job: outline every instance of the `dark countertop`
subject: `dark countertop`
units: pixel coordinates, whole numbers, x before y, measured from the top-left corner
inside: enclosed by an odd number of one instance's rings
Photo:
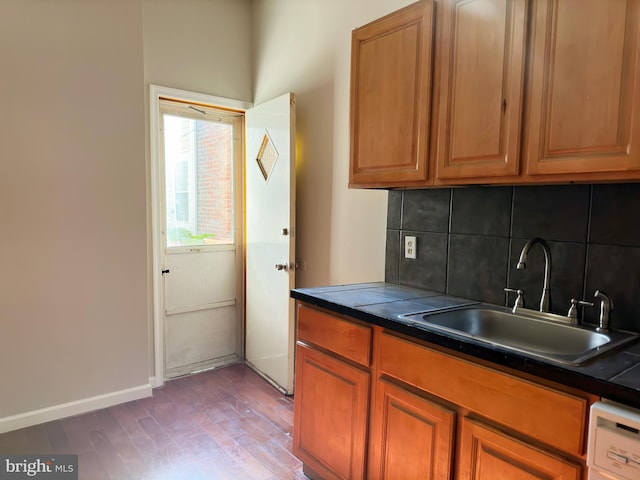
[[[579,389],[598,396],[640,408],[640,342],[636,341],[627,346],[605,353],[579,366],[559,364],[463,337],[412,326],[401,320],[406,313],[435,311],[452,307],[476,304],[480,302],[458,298],[435,292],[379,282],[313,288],[295,289],[290,292],[292,298],[429,342],[448,349]]]

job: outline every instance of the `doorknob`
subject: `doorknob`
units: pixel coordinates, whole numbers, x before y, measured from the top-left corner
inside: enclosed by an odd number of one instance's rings
[[[276,270],[280,271],[285,270],[283,271],[287,271],[289,267],[288,266],[287,264],[276,264],[275,266]]]

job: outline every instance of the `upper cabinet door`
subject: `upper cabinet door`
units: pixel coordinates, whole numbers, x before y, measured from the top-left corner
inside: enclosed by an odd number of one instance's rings
[[[422,0],[353,31],[352,37],[350,135],[351,141],[349,186],[400,186],[412,182],[426,182],[428,175],[429,130],[431,83],[433,12],[433,0]]]
[[[640,2],[633,0],[537,0],[532,3],[533,30],[530,57],[530,89],[528,101],[529,111],[523,153],[528,174],[552,174],[594,172],[621,172],[640,169],[640,78],[638,48],[639,44]],[[607,178],[601,174],[592,178]]]
[[[519,172],[519,156],[522,109],[527,12],[525,0],[444,0],[439,4],[436,67],[437,78],[434,102],[438,109],[436,131],[437,179],[515,175]]]

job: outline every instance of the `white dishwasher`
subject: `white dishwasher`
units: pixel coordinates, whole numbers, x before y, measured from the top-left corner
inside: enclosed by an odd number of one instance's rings
[[[595,402],[591,407],[590,414],[587,458],[588,474],[588,480],[640,480],[640,410],[635,409],[609,401]]]

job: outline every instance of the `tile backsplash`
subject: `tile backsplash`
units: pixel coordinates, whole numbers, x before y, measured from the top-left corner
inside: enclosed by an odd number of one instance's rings
[[[567,313],[572,298],[594,301],[593,294],[599,288],[612,298],[615,308],[611,316],[611,328],[640,331],[640,184],[600,184],[587,185],[446,188],[422,190],[393,190],[389,192],[387,223],[385,278],[387,282],[428,289],[494,304],[505,305],[508,299],[503,289],[507,286],[524,290],[525,307],[537,309],[540,301],[544,269],[544,255],[539,245],[532,248],[525,270],[516,270],[516,262],[527,239],[541,237],[547,241],[551,251],[550,310],[563,315]],[[416,260],[404,258],[404,238],[407,234],[417,237],[417,256]],[[584,322],[597,323],[599,311],[597,302],[595,307],[584,307]],[[507,304],[512,305],[514,298],[510,293]]]

